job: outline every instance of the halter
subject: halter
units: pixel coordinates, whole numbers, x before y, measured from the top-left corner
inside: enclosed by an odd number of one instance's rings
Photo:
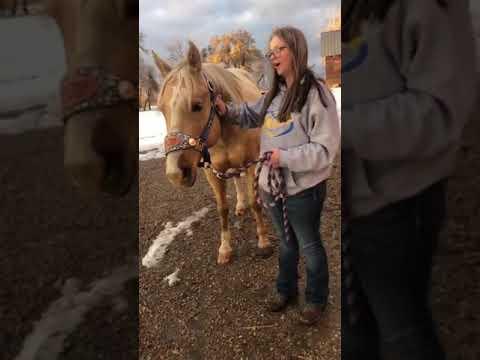
[[[62,82],[62,103],[63,113],[62,117],[65,124],[72,116],[80,113],[113,107],[122,104],[129,104],[138,107],[138,84],[127,80],[123,80],[116,76],[109,74],[106,70],[101,67],[95,66],[81,66],[73,74],[65,76]]]
[[[191,149],[199,152],[202,154],[202,158],[199,164],[200,167],[205,167],[209,165],[211,161],[208,149],[207,142],[214,118],[217,113],[215,106],[215,98],[216,96],[213,84],[204,73],[202,73],[207,85],[211,105],[208,120],[199,137],[196,138],[190,135],[180,132],[173,132],[166,135],[164,143],[165,151],[165,156],[172,152]]]

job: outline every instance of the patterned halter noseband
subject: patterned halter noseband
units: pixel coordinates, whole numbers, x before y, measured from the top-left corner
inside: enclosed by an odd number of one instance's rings
[[[77,68],[75,72],[64,77],[61,87],[62,103],[63,114],[62,117],[65,124],[72,116],[80,113],[113,107],[122,104],[130,104],[134,107],[138,108],[138,84],[128,80],[124,80],[114,75],[109,74],[105,69],[95,66],[86,66]]]

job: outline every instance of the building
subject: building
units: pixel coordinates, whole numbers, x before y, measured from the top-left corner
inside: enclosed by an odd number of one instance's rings
[[[340,15],[330,20],[326,30],[320,34],[322,62],[325,64],[325,77],[327,84],[330,88],[341,87],[341,24]]]

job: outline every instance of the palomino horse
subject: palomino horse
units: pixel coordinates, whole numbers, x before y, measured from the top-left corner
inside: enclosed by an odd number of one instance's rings
[[[173,70],[154,53],[155,61],[165,79],[158,98],[158,106],[165,116],[168,133],[166,140],[166,175],[171,183],[178,186],[193,186],[197,173],[197,166],[202,156],[200,146],[203,141],[208,148],[212,166],[218,172],[225,172],[229,169],[240,168],[256,160],[259,154],[259,129],[245,130],[220,120],[216,115],[213,100],[215,94],[220,94],[227,101],[238,103],[245,101],[253,101],[259,98],[260,93],[254,82],[250,79],[245,71],[232,69],[228,70],[216,64],[202,64],[200,53],[194,44],[190,43],[187,59]],[[228,219],[228,206],[226,194],[226,180],[216,176],[212,169],[205,169],[206,176],[215,196],[221,224],[221,243],[218,254],[218,264],[227,264],[232,257],[231,236]],[[246,170],[249,204],[254,214],[257,225],[258,245],[258,254],[266,256],[271,254],[271,245],[266,233],[260,206],[256,203],[254,195],[254,165]],[[244,213],[246,197],[238,180],[236,180],[237,200],[236,213]]]
[[[151,109],[152,100],[154,100],[159,91],[158,86],[152,75],[148,74],[140,85],[139,89],[140,109],[143,109],[143,111],[146,111],[148,105],[148,110],[152,110]]]
[[[139,15],[137,0],[45,0],[48,14],[56,21],[63,35],[67,67],[67,73],[61,87],[65,123],[64,142],[64,164],[75,185],[86,192],[95,193],[101,191],[120,196],[127,192],[136,177],[138,166],[138,26]]]

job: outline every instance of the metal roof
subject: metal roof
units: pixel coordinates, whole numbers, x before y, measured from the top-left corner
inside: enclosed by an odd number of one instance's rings
[[[337,30],[333,31],[325,32],[321,33],[321,56],[325,57],[326,56],[332,56],[341,54],[341,31]]]

